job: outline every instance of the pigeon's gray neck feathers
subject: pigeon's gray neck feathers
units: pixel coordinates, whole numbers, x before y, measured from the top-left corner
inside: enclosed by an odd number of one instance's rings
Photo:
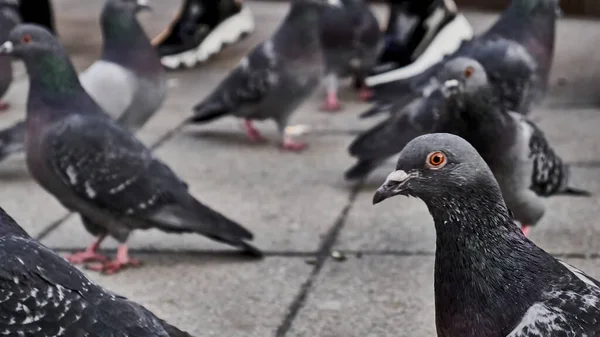
[[[277,49],[286,56],[291,57],[303,55],[316,51],[320,51],[319,27],[322,9],[317,4],[293,3],[291,9],[273,38],[274,45],[281,46]]]
[[[124,12],[122,10],[111,8],[107,6],[103,11],[101,18],[101,23],[103,38],[103,44],[102,59],[111,62],[118,64],[130,69],[143,70],[144,65],[153,64],[158,64],[158,55],[145,34],[143,29],[133,14]],[[145,59],[149,57],[153,59],[149,61]]]
[[[549,270],[555,267],[555,261],[523,236],[518,228],[513,222],[502,199],[498,187],[482,185],[475,189],[464,186],[444,196],[433,197],[425,201],[434,219],[437,233],[436,246],[435,279],[436,322],[439,336],[506,336],[510,331],[498,330],[502,327],[513,327],[518,323],[528,308],[539,298],[541,289],[537,285],[544,282],[552,276]]]

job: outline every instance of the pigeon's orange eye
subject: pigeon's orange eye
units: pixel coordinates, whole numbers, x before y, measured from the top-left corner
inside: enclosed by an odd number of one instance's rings
[[[31,35],[27,34],[26,34],[21,37],[21,41],[25,44],[31,43],[32,39]]]
[[[446,156],[443,152],[439,151],[435,151],[435,152],[430,153],[427,158],[426,166],[429,168],[436,169],[440,168],[444,166],[446,162]]]
[[[465,69],[464,74],[466,78],[470,78],[473,74],[475,71],[473,67],[469,66]]]

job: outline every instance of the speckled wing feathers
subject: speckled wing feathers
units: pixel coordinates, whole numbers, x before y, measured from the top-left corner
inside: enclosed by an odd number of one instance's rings
[[[0,272],[0,335],[36,337],[67,336],[109,336],[169,337],[161,321],[151,313],[139,305],[105,291],[89,280],[79,271],[53,252],[31,239],[15,237],[4,237],[0,239],[2,265]]]
[[[542,131],[533,123],[524,119],[523,121],[531,127],[533,131],[529,140],[529,146],[530,152],[529,157],[533,162],[533,169],[530,189],[540,196],[548,196],[558,192],[567,187],[568,175],[568,169],[563,163],[561,159],[553,150],[548,143]]]

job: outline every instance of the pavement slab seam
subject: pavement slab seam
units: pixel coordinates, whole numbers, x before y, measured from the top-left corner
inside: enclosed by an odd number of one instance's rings
[[[276,329],[275,337],[284,337],[291,328],[294,321],[300,311],[303,307],[312,288],[323,267],[327,261],[339,235],[345,224],[351,209],[362,186],[363,181],[359,181],[350,192],[347,204],[342,210],[333,225],[326,234],[321,242],[320,246],[315,257],[314,267],[306,281],[302,284],[298,293],[287,309],[286,314],[283,319],[281,325]]]

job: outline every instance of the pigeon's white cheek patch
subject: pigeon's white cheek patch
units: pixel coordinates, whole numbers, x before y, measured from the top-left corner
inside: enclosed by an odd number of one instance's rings
[[[409,176],[405,171],[401,170],[397,170],[389,174],[387,178],[386,177],[386,182],[393,181],[398,182],[402,182],[406,180]]]

